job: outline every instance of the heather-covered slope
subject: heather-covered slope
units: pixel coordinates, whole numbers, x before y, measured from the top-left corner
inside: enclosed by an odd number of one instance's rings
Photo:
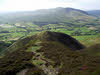
[[[92,56],[85,52],[85,47],[76,40],[70,36],[62,33],[53,32],[45,31],[47,32],[42,32],[32,36],[24,38],[19,40],[7,49],[0,61],[0,74],[3,75],[13,74],[14,75],[16,74],[19,75],[24,72],[25,74],[26,75],[96,75],[100,74],[100,56]],[[84,50],[79,50],[82,49]]]
[[[96,44],[95,44],[83,50],[83,51],[89,55],[94,56],[100,56],[100,43]]]

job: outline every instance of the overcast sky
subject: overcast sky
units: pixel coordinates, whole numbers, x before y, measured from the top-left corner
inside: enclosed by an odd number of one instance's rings
[[[69,7],[85,10],[95,10],[93,9],[98,10],[100,10],[100,0],[0,0],[0,12],[3,11],[24,11],[29,10],[27,11],[31,10],[44,9],[52,8],[61,7]]]

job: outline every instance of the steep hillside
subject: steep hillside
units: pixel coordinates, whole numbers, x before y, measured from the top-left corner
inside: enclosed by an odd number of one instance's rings
[[[86,21],[95,19],[96,18],[90,15],[84,11],[76,9],[70,8],[64,8],[58,7],[60,8],[50,9],[43,9],[35,11],[23,12],[18,12],[8,13],[0,16],[2,19],[5,19],[5,21],[12,22],[33,22],[38,25],[41,24],[45,24],[43,25],[50,23],[50,24],[54,23],[52,24],[57,23],[66,22],[74,20],[79,20]]]
[[[88,55],[95,56],[100,56],[100,43],[93,45],[83,50],[85,53],[88,53]]]
[[[100,74],[100,56],[92,56],[87,54],[84,49],[86,48],[75,39],[68,35],[61,33],[53,32],[45,31],[47,32],[42,32],[35,35],[18,40],[18,41],[8,48],[4,54],[0,59],[0,74],[3,75],[13,74],[14,75],[16,74],[19,75],[23,73],[27,75],[96,75]],[[81,50],[82,49],[84,50]]]

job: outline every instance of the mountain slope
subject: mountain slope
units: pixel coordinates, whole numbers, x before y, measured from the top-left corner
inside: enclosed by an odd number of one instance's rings
[[[86,21],[91,20],[96,18],[90,15],[84,11],[76,9],[70,8],[64,8],[58,7],[60,8],[50,9],[43,9],[35,11],[23,12],[19,12],[4,14],[4,17],[2,14],[1,17],[2,18],[9,22],[34,22],[36,24],[43,24],[54,23],[69,22],[67,21],[78,20]]]
[[[92,11],[87,11],[87,13],[95,16],[100,16],[100,10],[90,10]]]
[[[100,74],[100,66],[99,61],[100,63],[100,57],[98,56],[93,56],[89,55],[82,50],[79,49],[84,49],[85,47],[76,40],[73,38],[67,35],[62,33],[53,32],[45,31],[47,32],[42,32],[38,34],[28,37],[19,40],[7,49],[7,50],[2,58],[0,58],[0,74],[3,75],[13,74],[14,75],[16,74],[19,75],[24,72],[27,75],[34,75],[32,74],[39,75],[73,75],[96,75]]]

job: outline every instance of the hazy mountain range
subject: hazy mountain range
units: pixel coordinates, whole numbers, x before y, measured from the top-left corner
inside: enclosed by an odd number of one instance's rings
[[[90,10],[92,11],[87,11],[87,13],[88,13],[95,16],[100,16],[100,10]]]
[[[81,10],[72,8],[66,8],[58,7],[60,8],[48,9],[43,9],[35,11],[31,11],[19,12],[14,12],[0,15],[0,19],[1,21],[10,22],[24,22],[22,21],[27,22],[33,22],[37,23],[38,22],[39,23],[40,22],[44,23],[42,22],[46,23],[50,23],[65,22],[78,20],[85,21],[96,19],[97,18],[91,15],[91,14]],[[89,10],[88,12],[90,12]]]

